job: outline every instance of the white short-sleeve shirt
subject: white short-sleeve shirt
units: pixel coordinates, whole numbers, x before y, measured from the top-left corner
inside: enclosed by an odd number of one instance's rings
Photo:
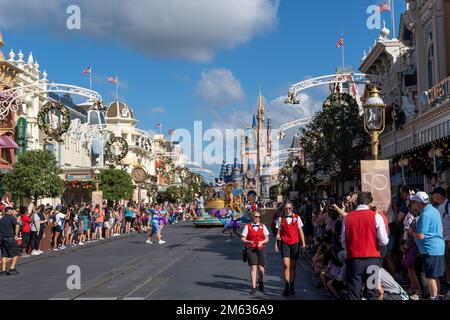
[[[269,232],[266,226],[263,224],[258,223],[258,224],[253,224],[252,222],[253,227],[254,231],[257,231],[260,226],[262,225],[264,229],[263,232],[264,232],[264,236],[269,236],[270,233]],[[247,237],[248,233],[248,223],[244,228],[241,234],[242,237]],[[256,225],[258,225],[257,227]]]
[[[297,219],[299,231],[300,230],[303,228],[303,223],[299,215],[298,217],[298,221]],[[281,217],[279,217],[276,221],[276,228],[279,229],[281,228]],[[291,224],[293,220],[293,218],[286,218],[286,220],[287,224]]]

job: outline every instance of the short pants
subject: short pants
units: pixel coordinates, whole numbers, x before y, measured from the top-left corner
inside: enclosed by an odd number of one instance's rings
[[[298,260],[300,251],[300,243],[296,243],[292,245],[287,244],[281,241],[281,246],[280,250],[282,258],[289,258],[293,260]]]
[[[256,265],[265,266],[266,262],[266,259],[267,251],[265,246],[264,248],[260,250],[248,248],[246,248],[247,253],[248,265],[251,266]]]

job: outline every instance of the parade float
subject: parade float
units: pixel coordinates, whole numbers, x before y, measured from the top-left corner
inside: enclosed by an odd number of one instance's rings
[[[211,187],[207,188],[205,198],[206,196],[206,203],[202,215],[193,222],[196,227],[224,227],[231,221],[242,218],[247,215],[242,204],[242,191],[237,184],[232,182],[225,184],[222,180],[218,179],[215,187]]]

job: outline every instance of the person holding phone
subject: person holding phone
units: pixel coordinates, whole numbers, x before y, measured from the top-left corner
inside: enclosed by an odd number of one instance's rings
[[[261,218],[261,214],[258,212],[253,212],[252,217],[252,222],[247,224],[244,228],[241,234],[241,239],[245,244],[247,259],[250,269],[250,273],[252,288],[250,292],[251,296],[256,294],[256,288],[257,272],[259,276],[259,289],[262,293],[264,290],[264,278],[266,259],[267,254],[265,245],[269,242],[269,232],[266,226],[260,222]]]
[[[303,223],[301,219],[298,215],[293,213],[293,202],[287,201],[284,207],[284,215],[277,220],[276,226],[278,231],[277,234],[277,240],[275,243],[275,252],[281,252],[281,257],[282,255],[284,269],[283,273],[285,281],[285,288],[283,292],[283,296],[295,295],[295,290],[294,285],[296,274],[296,266],[300,251],[304,251],[306,247],[305,239],[303,231]]]

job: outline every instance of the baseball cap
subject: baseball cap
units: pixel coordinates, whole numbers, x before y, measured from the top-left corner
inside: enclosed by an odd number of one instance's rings
[[[439,194],[443,196],[444,197],[446,196],[446,192],[444,188],[440,187],[436,187],[432,192],[431,194]]]
[[[410,201],[413,201],[418,202],[424,204],[428,204],[429,202],[429,198],[428,194],[422,191],[420,191],[410,197]]]

